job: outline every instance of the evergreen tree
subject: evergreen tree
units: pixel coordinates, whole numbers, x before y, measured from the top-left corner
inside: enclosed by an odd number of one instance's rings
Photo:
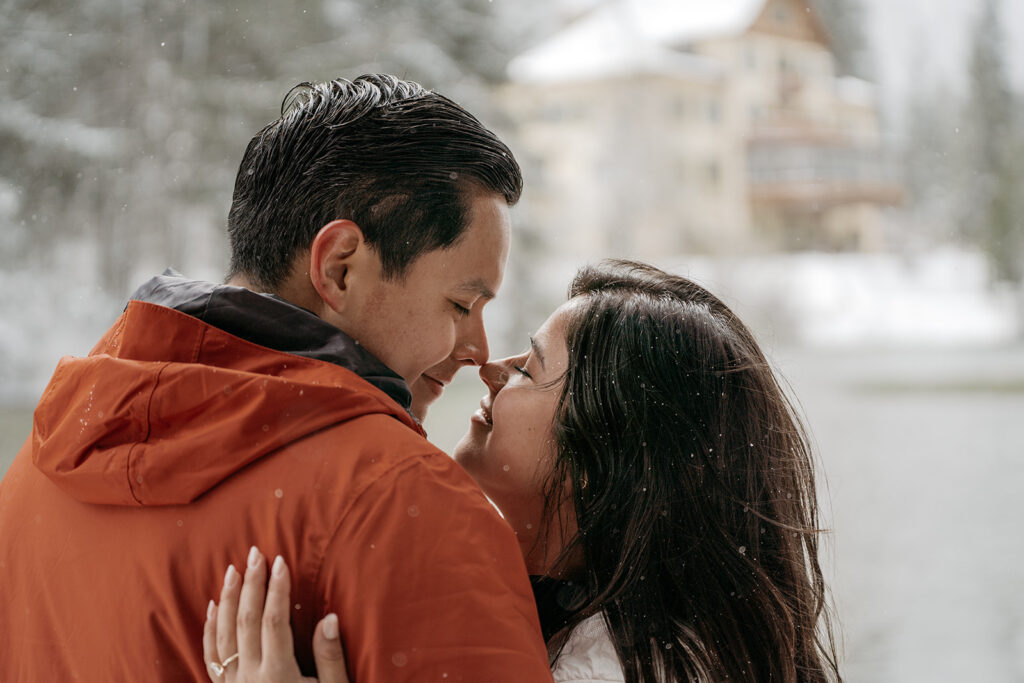
[[[821,16],[824,24],[832,40],[832,45],[836,60],[838,74],[867,78],[871,76],[872,69],[868,58],[867,43],[864,31],[864,10],[860,0],[811,0]]]
[[[919,81],[912,83],[906,102],[906,126],[903,144],[904,179],[908,195],[908,215],[912,220],[911,233],[904,237],[930,243],[947,241],[955,235],[957,217],[962,215],[965,202],[964,191],[966,176],[963,160],[966,147],[959,112],[963,97],[945,84],[932,85]]]
[[[996,280],[1020,282],[1024,273],[1024,204],[1021,189],[1024,185],[1024,132],[1021,121],[1021,111],[1010,88],[1005,61],[1005,36],[1000,19],[1000,0],[985,0],[973,30],[969,71],[970,91],[965,117],[972,142],[968,163],[972,174],[966,231],[988,255]]]

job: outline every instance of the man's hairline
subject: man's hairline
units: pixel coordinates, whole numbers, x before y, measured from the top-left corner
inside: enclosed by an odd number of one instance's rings
[[[450,251],[461,245],[465,238],[473,221],[473,202],[478,199],[485,198],[499,198],[509,208],[513,207],[516,202],[510,202],[501,191],[488,188],[480,181],[475,178],[468,176],[459,180],[457,184],[459,199],[465,201],[467,210],[464,220],[456,237],[450,244],[423,251],[418,254],[404,266],[400,272],[383,275],[383,280],[403,284],[411,268],[422,258],[429,254],[441,251]],[[481,282],[479,288],[481,295],[489,299],[493,299],[497,295]],[[367,246],[379,256],[379,251],[374,244],[367,242]],[[469,281],[458,286],[459,289],[468,289],[473,282]]]

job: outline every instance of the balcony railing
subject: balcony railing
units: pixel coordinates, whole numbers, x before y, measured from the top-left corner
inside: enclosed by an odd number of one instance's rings
[[[898,165],[881,150],[874,148],[805,144],[767,144],[759,143],[748,146],[748,176],[750,196],[753,201],[780,203],[808,202],[831,203],[870,202],[884,204],[900,204],[905,194],[898,172]]]

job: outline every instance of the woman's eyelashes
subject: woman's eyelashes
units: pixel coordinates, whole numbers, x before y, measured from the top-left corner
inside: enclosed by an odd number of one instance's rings
[[[471,314],[471,310],[470,309],[454,301],[450,301],[454,309],[460,318],[463,318]]]
[[[533,379],[531,374],[527,370],[525,361],[522,365],[514,364],[512,366],[514,370],[515,370],[525,377],[531,379]]]

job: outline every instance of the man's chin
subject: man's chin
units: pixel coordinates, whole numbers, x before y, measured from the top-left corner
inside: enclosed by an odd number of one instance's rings
[[[429,407],[439,398],[440,393],[424,384],[431,381],[420,377],[410,388],[412,398],[410,411],[420,422],[425,421]]]

